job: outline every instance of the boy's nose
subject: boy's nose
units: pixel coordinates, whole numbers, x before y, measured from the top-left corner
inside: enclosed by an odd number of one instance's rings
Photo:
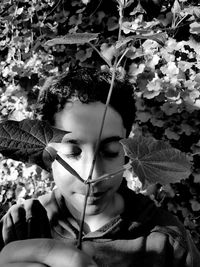
[[[95,162],[95,164],[93,168],[92,167],[92,163],[88,164],[88,163],[84,166],[83,167],[83,174],[82,178],[85,180],[87,180],[91,174],[93,175],[89,178],[92,179],[96,180],[94,179],[96,179],[105,173],[104,170],[104,169],[101,163],[97,162]]]

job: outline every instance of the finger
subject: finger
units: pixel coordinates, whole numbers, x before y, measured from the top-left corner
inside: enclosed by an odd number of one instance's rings
[[[79,267],[96,266],[90,257],[81,251],[72,246],[68,246],[62,242],[51,239],[33,239],[31,240],[17,241],[10,243],[2,250],[1,255],[1,263],[7,263],[9,259],[9,263],[20,262],[36,262],[41,263],[48,266],[57,267]]]
[[[49,221],[47,215],[47,213],[45,209],[39,201],[35,199],[25,200],[24,204],[17,205],[13,205],[3,219],[3,226],[2,230],[4,243],[7,244],[13,241],[26,239],[31,238],[51,238],[51,233]]]
[[[47,213],[45,209],[39,201],[40,200],[34,199],[29,199],[31,200],[26,200],[24,203],[24,208],[26,212],[26,216],[28,236],[27,238],[51,238],[51,234],[50,225],[48,218]]]
[[[4,214],[3,223],[2,232],[4,243],[7,244],[10,242],[21,239],[25,239],[27,237],[27,233],[26,220],[25,211],[22,205],[13,205],[9,210],[7,214],[5,216]]]

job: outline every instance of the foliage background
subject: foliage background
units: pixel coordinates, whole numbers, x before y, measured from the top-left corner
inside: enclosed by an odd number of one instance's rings
[[[65,72],[70,65],[97,66],[107,67],[105,62],[89,44],[45,46],[46,41],[61,35],[72,33],[99,33],[98,38],[91,42],[101,53],[108,62],[112,62],[118,47],[127,50],[122,59],[117,71],[121,76],[128,75],[132,84],[137,107],[136,120],[133,130],[141,132],[146,136],[153,136],[157,139],[164,140],[189,155],[193,160],[193,171],[189,178],[177,183],[162,187],[158,185],[148,188],[146,192],[155,202],[158,206],[162,206],[177,216],[190,232],[195,242],[200,250],[200,103],[200,5],[198,1],[180,0],[141,0],[138,6],[138,1],[110,0],[110,6],[106,0],[99,1],[89,0],[2,0],[0,7],[0,120],[9,119],[21,120],[28,117],[32,118],[32,111],[36,102],[45,78],[57,72]],[[0,166],[0,214],[3,215],[10,205],[24,198],[36,197],[49,191],[55,186],[52,179],[48,173],[36,166],[26,164],[1,157]],[[119,15],[118,8],[119,2],[126,5],[123,15],[123,37],[156,34],[157,38],[150,39],[144,38],[134,38],[121,44],[117,43],[119,22]],[[131,180],[128,185],[138,192],[142,191],[137,180]]]

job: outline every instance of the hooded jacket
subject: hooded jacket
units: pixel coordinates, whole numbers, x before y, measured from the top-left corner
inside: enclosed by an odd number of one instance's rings
[[[115,217],[108,223],[96,231],[87,233],[83,233],[82,243],[90,252],[90,254],[99,267],[181,267],[200,267],[200,254],[183,225],[172,215],[168,212],[155,206],[154,202],[147,197],[141,194],[137,194],[123,185],[119,188],[119,193],[123,196],[125,203],[125,207],[123,213]],[[76,245],[79,232],[79,226],[77,222],[69,219],[72,217],[66,206],[63,198],[57,189],[48,194],[40,197],[39,202],[35,200],[30,201],[26,213],[26,220],[30,223],[29,232],[26,238],[41,237],[49,237],[63,241],[67,243]],[[0,249],[9,242],[20,238],[16,235],[13,238],[13,231],[16,234],[17,227],[13,223],[13,219],[8,212],[1,220],[0,225],[1,229],[0,240]],[[39,207],[40,202],[47,212],[48,220],[42,212],[33,212],[33,206]],[[46,224],[42,229],[46,230],[42,232],[38,230],[42,224]],[[38,231],[40,236],[37,235]]]

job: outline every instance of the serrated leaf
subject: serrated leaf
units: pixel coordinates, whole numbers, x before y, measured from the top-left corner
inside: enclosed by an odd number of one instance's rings
[[[44,150],[49,143],[53,142],[57,143],[62,141],[63,136],[67,134],[68,132],[52,127],[48,122],[36,120],[24,119],[26,120],[18,121],[9,120],[0,124],[0,152],[4,156],[16,160],[30,163],[39,165],[41,168],[46,169],[48,168],[47,163],[51,159],[48,159],[48,153]]]
[[[62,36],[49,40],[44,44],[47,46],[53,46],[59,44],[84,44],[96,39],[97,39],[98,35],[98,33],[75,33],[73,34],[69,34]]]
[[[162,141],[157,141],[152,138],[146,138],[139,135],[130,138],[124,139],[121,142],[123,146],[124,150],[126,154],[130,159],[133,170],[138,177],[144,186],[146,179],[150,184],[159,183],[163,185],[178,182],[182,179],[188,178],[191,172],[191,164],[189,160],[184,153],[172,147],[166,143]]]

